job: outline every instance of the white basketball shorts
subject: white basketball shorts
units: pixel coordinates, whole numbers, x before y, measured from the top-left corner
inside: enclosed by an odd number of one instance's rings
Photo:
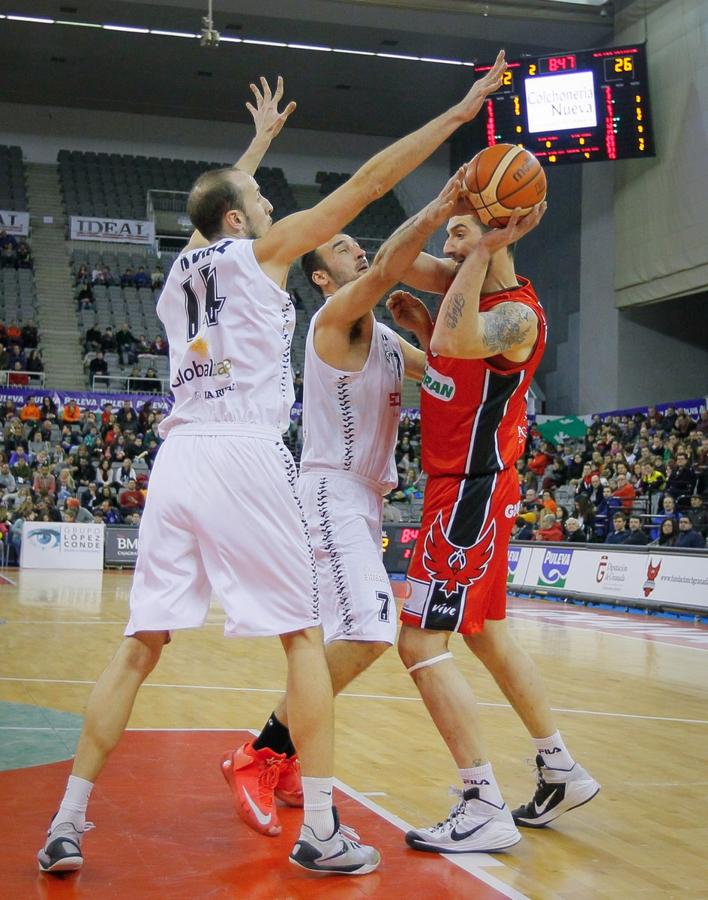
[[[397,614],[390,583],[382,561],[382,497],[374,483],[347,472],[318,470],[300,474],[297,490],[309,529],[315,555],[320,592],[320,611],[326,642],[338,640],[378,641],[393,644],[396,638]]]
[[[227,614],[225,634],[237,636],[272,636],[319,625],[319,602],[315,561],[304,518],[295,491],[296,470],[291,456],[275,430],[240,427],[238,432],[213,430],[206,435],[205,427],[190,425],[171,431],[159,452],[151,476],[139,536],[139,551],[130,598],[130,619],[125,633],[198,627],[204,623],[213,592]]]

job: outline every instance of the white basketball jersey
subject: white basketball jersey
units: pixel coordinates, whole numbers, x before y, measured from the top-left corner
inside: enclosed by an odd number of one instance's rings
[[[304,440],[301,461],[301,472],[323,469],[345,470],[378,483],[383,494],[396,485],[398,480],[394,454],[400,417],[401,387],[404,365],[399,339],[391,329],[379,322],[375,323],[368,359],[361,371],[347,372],[331,367],[320,359],[314,347],[314,331],[319,310],[311,319],[306,344],[303,397],[303,424]]]
[[[296,315],[288,294],[276,285],[260,268],[253,251],[253,241],[242,239],[221,239],[209,247],[182,254],[174,263],[157,306],[157,314],[165,326],[170,354],[170,384],[176,400],[171,413],[159,426],[163,437],[176,425],[222,424],[260,426],[285,431],[289,424],[294,392],[290,362],[290,349]]]

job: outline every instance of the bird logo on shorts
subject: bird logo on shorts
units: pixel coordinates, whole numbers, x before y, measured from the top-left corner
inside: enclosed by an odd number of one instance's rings
[[[460,588],[468,586],[483,576],[493,555],[495,535],[495,524],[494,519],[474,544],[466,547],[458,546],[450,543],[445,534],[442,521],[442,512],[439,512],[426,537],[424,547],[423,564],[433,580],[440,583],[442,590],[448,598]]]

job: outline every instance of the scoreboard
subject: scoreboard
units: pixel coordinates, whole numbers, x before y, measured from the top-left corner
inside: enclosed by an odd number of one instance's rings
[[[412,527],[399,524],[384,523],[383,528],[382,543],[384,567],[389,574],[406,574],[418,534],[420,529],[418,525]]]
[[[520,144],[535,154],[544,165],[655,156],[655,151],[649,100],[645,44],[580,51],[511,61],[499,89],[485,101],[485,136],[488,147],[498,143]],[[480,75],[489,70],[490,66],[476,66],[475,71]]]

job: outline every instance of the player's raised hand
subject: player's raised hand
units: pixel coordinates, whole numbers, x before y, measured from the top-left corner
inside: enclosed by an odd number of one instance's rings
[[[481,237],[480,244],[486,247],[491,254],[503,247],[511,245],[521,239],[538,225],[547,209],[547,203],[543,201],[535,206],[529,213],[523,216],[519,207],[513,211],[506,226],[502,228],[492,228]]]
[[[396,324],[413,332],[417,333],[421,328],[432,327],[432,321],[429,311],[422,301],[407,291],[401,290],[395,290],[388,298],[386,305],[391,313]]]
[[[470,211],[466,201],[466,192],[464,188],[464,179],[467,163],[458,169],[445,185],[438,196],[421,211],[420,218],[421,225],[432,231],[446,223],[451,216],[466,214]]]
[[[278,111],[278,106],[283,96],[284,88],[282,76],[278,76],[275,92],[273,94],[265,77],[260,77],[261,90],[254,84],[249,84],[256,101],[256,106],[248,101],[245,105],[253,117],[257,136],[272,140],[279,134],[288,118],[294,111],[297,105],[295,101],[290,101],[282,112]]]
[[[504,50],[500,50],[493,66],[483,77],[475,82],[466,96],[458,105],[465,121],[470,121],[478,114],[487,96],[500,88],[503,75],[507,68]]]

